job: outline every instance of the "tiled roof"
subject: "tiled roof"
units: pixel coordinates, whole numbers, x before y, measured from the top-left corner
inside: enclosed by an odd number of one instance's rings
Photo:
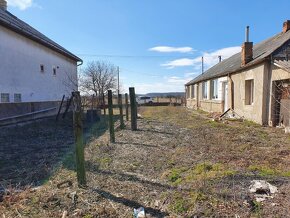
[[[62,54],[71,59],[75,61],[82,61],[81,59],[64,48],[47,37],[32,27],[9,12],[5,10],[1,9],[0,10],[0,25],[5,27],[32,40],[45,46],[57,52]]]
[[[249,62],[249,63],[242,67],[241,64],[241,52],[238,53],[234,55],[227,59],[226,59],[212,67],[186,84],[187,85],[193,84],[206,80],[222,76],[225,76],[231,73],[234,73],[239,71],[247,67],[261,62],[284,44],[289,40],[290,40],[290,31],[285,32],[287,33],[280,33],[272,37],[253,46],[253,60]]]

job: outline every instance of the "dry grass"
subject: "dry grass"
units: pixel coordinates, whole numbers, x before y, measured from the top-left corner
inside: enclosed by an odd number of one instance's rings
[[[139,113],[145,118],[138,122],[139,131],[131,132],[129,122],[125,130],[116,130],[116,144],[110,144],[105,121],[99,123],[90,130],[91,134],[97,136],[89,142],[86,148],[86,163],[88,187],[83,190],[77,187],[74,169],[74,154],[67,155],[63,165],[48,182],[36,190],[28,188],[21,192],[6,193],[0,205],[0,216],[13,217],[61,217],[65,211],[69,217],[131,217],[133,209],[141,206],[145,207],[148,217],[224,217],[273,217],[273,213],[278,217],[287,217],[290,206],[289,184],[290,166],[290,138],[278,129],[262,127],[250,122],[233,122],[225,123],[213,122],[208,119],[206,114],[193,112],[181,107],[145,107],[139,109]],[[251,179],[264,179],[278,186],[279,193],[262,204],[258,204],[247,191]],[[58,184],[65,181],[71,181],[60,188]]]

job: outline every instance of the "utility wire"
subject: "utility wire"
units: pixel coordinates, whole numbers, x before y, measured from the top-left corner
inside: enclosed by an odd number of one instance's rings
[[[104,57],[121,58],[193,58],[193,56],[192,55],[182,56],[162,55],[164,56],[156,55],[120,55],[104,54],[76,54],[77,56],[86,57]]]

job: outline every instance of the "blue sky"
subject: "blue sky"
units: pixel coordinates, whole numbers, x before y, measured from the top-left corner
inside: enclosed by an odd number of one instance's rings
[[[129,86],[134,86],[137,93],[184,91],[184,83],[201,73],[201,56],[205,56],[205,70],[217,63],[219,54],[224,59],[239,51],[244,38],[245,26],[250,25],[250,40],[256,43],[282,31],[282,22],[290,18],[290,0],[284,0],[234,0],[90,0],[8,0],[8,10],[15,15],[83,59],[84,63],[83,68],[90,60],[101,60],[108,61],[120,67],[121,81],[125,93]]]

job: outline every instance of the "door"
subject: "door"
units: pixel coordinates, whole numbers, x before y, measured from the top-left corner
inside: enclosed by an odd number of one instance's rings
[[[223,107],[224,113],[228,108],[228,84],[229,83],[225,82],[223,84],[223,94],[224,108]]]

